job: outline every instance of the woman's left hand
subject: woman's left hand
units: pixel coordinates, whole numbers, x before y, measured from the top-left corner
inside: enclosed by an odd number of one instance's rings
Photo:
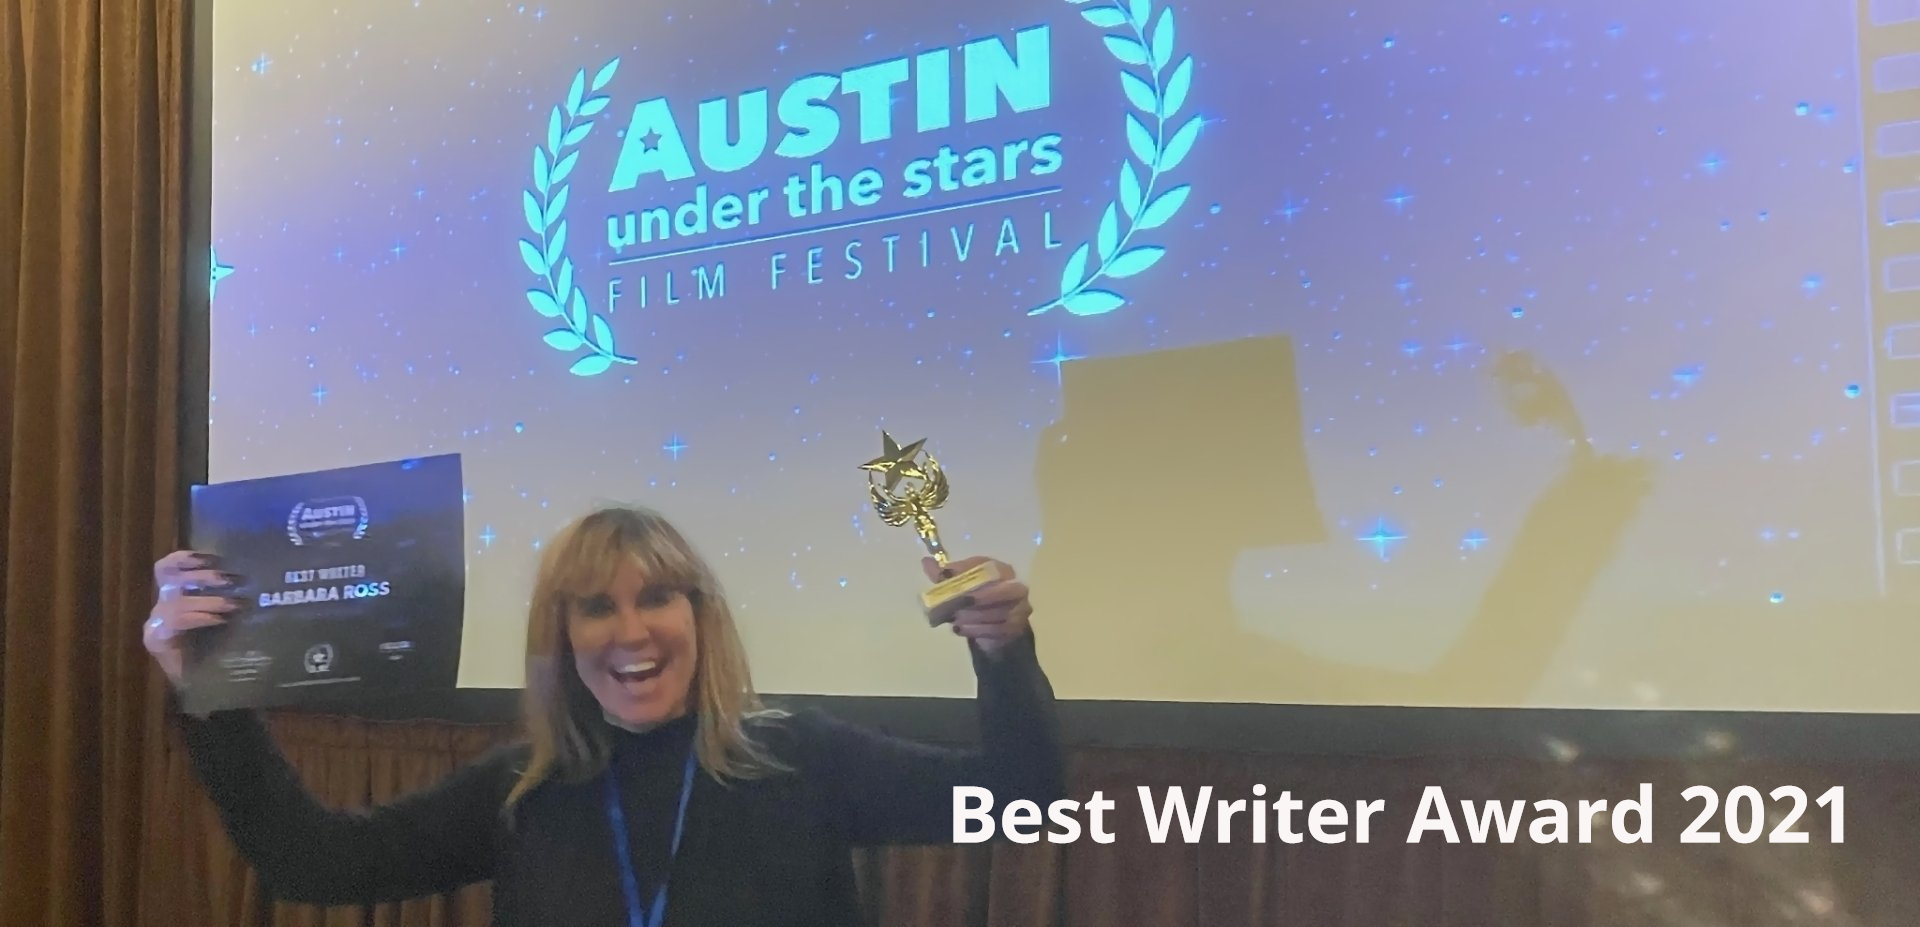
[[[1032,610],[1027,586],[1014,578],[1014,570],[1008,564],[985,557],[975,557],[952,562],[944,573],[937,561],[929,557],[922,560],[929,580],[937,582],[989,562],[996,564],[1002,573],[1010,578],[991,583],[973,592],[968,605],[954,614],[951,623],[953,633],[971,639],[983,652],[992,653],[1030,634]]]

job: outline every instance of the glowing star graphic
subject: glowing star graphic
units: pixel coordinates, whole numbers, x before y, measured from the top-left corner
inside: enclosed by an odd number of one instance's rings
[[[1381,519],[1377,522],[1376,526],[1371,534],[1361,536],[1355,539],[1373,546],[1377,556],[1383,561],[1389,560],[1389,547],[1396,542],[1407,540],[1406,535],[1389,527],[1385,520]]]
[[[885,478],[885,487],[890,492],[894,490],[902,478],[927,479],[927,475],[914,459],[921,451],[926,439],[921,439],[902,447],[883,429],[883,452],[881,456],[861,466],[860,470],[881,473]]]
[[[221,264],[217,256],[217,249],[210,249],[210,259],[211,267],[209,287],[209,300],[215,296],[218,283],[224,278],[233,274],[235,270],[233,266]]]

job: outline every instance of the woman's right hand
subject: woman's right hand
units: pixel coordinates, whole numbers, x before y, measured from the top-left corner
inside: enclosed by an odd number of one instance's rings
[[[157,598],[143,630],[143,644],[173,684],[179,684],[183,673],[185,635],[192,630],[222,625],[239,606],[222,591],[236,584],[236,578],[218,569],[216,557],[192,551],[179,551],[157,561],[154,570]]]

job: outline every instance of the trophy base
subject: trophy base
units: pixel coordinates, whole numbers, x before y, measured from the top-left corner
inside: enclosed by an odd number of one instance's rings
[[[968,605],[967,599],[972,592],[988,584],[1011,578],[997,563],[986,562],[938,583],[921,594],[921,605],[931,628],[952,620],[953,615]]]

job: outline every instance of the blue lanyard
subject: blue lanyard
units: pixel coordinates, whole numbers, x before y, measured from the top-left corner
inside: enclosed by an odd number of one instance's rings
[[[663,873],[649,913],[642,910],[637,877],[632,863],[627,829],[614,770],[611,762],[605,774],[607,812],[613,832],[616,852],[620,863],[629,927],[658,927],[662,924],[667,895],[667,874]],[[685,816],[697,766],[695,750],[690,746],[687,756],[672,839],[669,863],[677,855],[681,841]]]

